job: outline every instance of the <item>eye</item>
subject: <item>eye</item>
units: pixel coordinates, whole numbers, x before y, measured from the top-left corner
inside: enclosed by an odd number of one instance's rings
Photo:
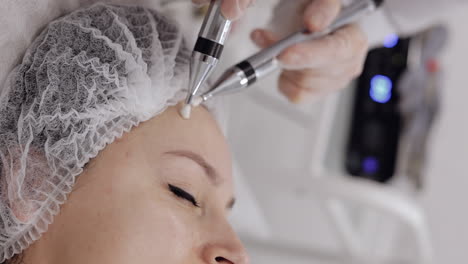
[[[186,200],[193,204],[196,207],[200,207],[198,203],[193,196],[184,190],[178,187],[168,184],[169,190],[178,197]]]

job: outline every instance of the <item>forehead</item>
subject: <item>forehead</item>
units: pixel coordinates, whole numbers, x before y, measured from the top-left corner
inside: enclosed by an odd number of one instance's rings
[[[136,129],[135,135],[140,134],[146,143],[151,145],[152,151],[157,152],[149,155],[157,155],[163,153],[182,150],[196,153],[202,157],[217,171],[224,182],[232,183],[232,173],[231,156],[225,138],[211,114],[203,107],[194,108],[191,119],[187,120],[182,119],[179,114],[177,106],[168,108],[165,112],[146,122]]]

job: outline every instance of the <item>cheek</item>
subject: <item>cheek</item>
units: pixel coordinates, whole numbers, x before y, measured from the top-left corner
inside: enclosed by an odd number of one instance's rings
[[[156,192],[164,192],[161,190],[134,188],[130,185],[126,186],[133,190],[125,194],[120,190],[99,190],[99,195],[87,192],[73,197],[81,204],[70,203],[70,210],[65,210],[62,218],[64,225],[54,225],[67,228],[58,232],[62,235],[55,247],[66,253],[66,260],[60,262],[69,264],[88,263],[92,264],[105,263],[113,263],[117,264],[136,263],[147,264],[154,263],[155,259],[162,263],[190,263],[196,252],[194,230],[198,229],[197,220],[182,208],[176,207],[170,197],[162,198]],[[86,199],[86,195],[96,198],[97,199]]]
[[[196,230],[196,223],[185,213],[179,208],[174,208],[171,204],[163,200],[155,200],[146,196],[125,206],[126,208],[116,226],[117,237],[114,241],[113,252],[117,246],[123,251],[123,255],[118,258],[123,263],[153,263],[154,259],[158,259],[161,263],[186,263],[193,256],[195,248],[193,230]]]

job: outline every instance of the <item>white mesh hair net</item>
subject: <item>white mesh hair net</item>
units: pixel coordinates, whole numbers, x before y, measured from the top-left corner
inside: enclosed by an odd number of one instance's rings
[[[45,231],[73,186],[76,178],[83,170],[84,165],[109,143],[141,122],[148,120],[182,99],[187,84],[190,53],[185,44],[181,32],[174,22],[156,11],[144,8],[118,5],[97,4],[90,7],[76,11],[49,24],[27,51],[21,64],[12,71],[1,91],[0,100],[0,263],[25,249]]]

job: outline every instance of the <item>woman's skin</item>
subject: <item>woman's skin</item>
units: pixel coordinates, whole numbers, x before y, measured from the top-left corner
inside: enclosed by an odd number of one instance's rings
[[[223,135],[209,112],[202,107],[194,109],[191,120],[184,120],[179,117],[176,107],[170,107],[163,113],[133,129],[128,133],[105,148],[89,165],[84,173],[79,176],[74,189],[46,233],[24,253],[24,264],[106,264],[127,264],[131,263],[146,264],[160,263],[171,264],[222,263],[248,263],[247,255],[241,243],[226,218],[234,202],[231,169],[231,157]]]

